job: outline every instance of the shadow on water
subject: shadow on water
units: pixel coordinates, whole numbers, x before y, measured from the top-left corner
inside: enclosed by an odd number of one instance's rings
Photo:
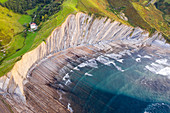
[[[165,104],[159,103],[154,103],[142,101],[135,98],[130,97],[125,95],[120,94],[120,95],[109,93],[101,90],[97,90],[97,88],[93,93],[92,95],[86,95],[85,93],[79,92],[78,92],[74,95],[68,96],[69,100],[71,100],[72,108],[73,108],[75,113],[114,113],[142,113],[146,112],[155,113],[169,113],[170,111],[170,105],[163,103]],[[155,104],[160,106],[158,106],[156,107]],[[90,96],[90,98],[88,97]],[[149,106],[149,110],[148,108]]]

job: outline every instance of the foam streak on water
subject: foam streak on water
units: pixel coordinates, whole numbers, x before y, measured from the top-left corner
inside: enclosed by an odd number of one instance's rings
[[[89,66],[89,67],[98,68],[97,65],[97,63],[95,59],[91,59],[87,61],[78,65],[78,67],[82,67],[80,68],[84,67]]]
[[[151,65],[146,65],[145,68],[153,73],[161,75],[166,76],[169,78],[170,78],[170,65],[168,63],[168,59],[157,59],[155,62],[150,64]]]
[[[169,113],[170,111],[170,105],[168,105],[164,103],[155,103],[148,105],[147,108],[146,107],[144,113]]]
[[[170,80],[166,77],[170,77],[170,62],[167,56],[157,56],[154,54],[141,51],[135,51],[133,54],[129,51],[125,50],[121,52],[111,53],[106,53],[101,55],[97,57],[86,61],[80,64],[72,70],[73,71],[63,77],[63,80],[66,86],[73,94],[73,96],[68,96],[69,100],[66,104],[70,112],[74,112],[89,113],[94,112],[99,113],[103,111],[105,113],[118,113],[116,112],[125,113],[169,113],[170,109],[169,105],[170,105],[169,97],[170,91]],[[65,99],[64,94],[61,100]]]

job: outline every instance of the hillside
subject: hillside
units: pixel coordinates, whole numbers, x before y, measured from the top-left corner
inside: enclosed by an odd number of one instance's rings
[[[151,80],[145,77],[150,76],[148,72],[144,75],[142,68],[141,63],[145,66],[148,64],[139,62],[139,56],[142,52],[141,61],[145,60],[149,61],[153,64],[152,58],[155,60],[156,55],[162,58],[167,58],[160,53],[170,53],[170,45],[164,43],[163,37],[159,33],[155,33],[151,38],[148,32],[138,27],[135,28],[121,23],[117,21],[111,21],[111,19],[103,18],[96,18],[83,13],[78,13],[75,15],[72,14],[67,17],[65,22],[59,27],[55,28],[49,37],[37,47],[33,50],[23,55],[22,59],[16,63],[13,69],[5,76],[0,79],[1,88],[13,95],[6,98],[10,106],[12,106],[12,110],[25,111],[29,113],[35,112],[66,113],[73,110],[67,108],[68,102],[70,102],[75,113],[88,113],[90,109],[103,111],[105,108],[96,108],[97,103],[95,107],[91,106],[89,107],[84,104],[84,101],[79,101],[84,98],[86,103],[91,93],[87,93],[93,84],[91,77],[97,77],[93,80],[97,82],[93,85],[100,83],[108,84],[103,79],[105,78],[110,80],[111,76],[107,77],[108,72],[104,71],[108,65],[112,71],[111,75],[115,76],[120,78],[119,82],[123,81],[128,79],[127,83],[132,82],[134,87],[136,83],[142,84],[140,82],[146,79]],[[168,82],[160,81],[160,86],[152,82],[147,83],[146,87],[150,90],[145,89],[139,91],[148,91],[148,93],[135,93],[134,88],[129,87],[134,90],[128,90],[128,96],[144,98],[149,94],[154,95],[149,97],[149,99],[155,99],[156,102],[163,98],[163,102],[168,102],[166,90],[159,90],[153,94],[151,91],[155,91],[155,87],[162,88],[163,84],[165,89]],[[160,72],[163,79],[169,75],[167,73]],[[109,100],[105,102],[103,99],[101,104],[107,107]],[[116,83],[108,86],[116,86],[117,78],[115,81],[110,84]],[[69,97],[74,97],[73,100],[64,95],[65,93]],[[128,76],[127,78],[122,80],[122,76]],[[86,82],[79,84],[84,78]],[[91,74],[95,69],[98,73]],[[105,75],[103,77],[99,77],[100,73]],[[126,63],[126,59],[133,59]],[[151,76],[159,79],[156,82],[160,79],[155,75]],[[136,73],[131,73],[133,68]],[[13,96],[18,96],[17,101]],[[114,109],[107,113],[113,113]],[[125,69],[121,67],[128,65]],[[113,91],[113,89],[108,90],[106,86],[107,91]],[[86,67],[86,71],[81,69]],[[139,89],[141,87],[135,87],[135,89]],[[147,58],[143,56],[148,54]],[[161,67],[164,67],[164,61]],[[99,95],[95,97],[104,97]],[[73,76],[73,80],[69,78]],[[85,84],[90,82],[90,85]],[[142,107],[142,112],[145,107]],[[98,81],[100,78],[102,82]],[[123,89],[118,87],[121,91]],[[87,110],[83,111],[85,107]],[[102,63],[104,65],[98,65]],[[111,99],[114,96],[110,96]],[[121,86],[124,88],[125,85]],[[96,103],[97,100],[93,101]],[[75,77],[76,83],[74,80]],[[126,91],[126,89],[122,91]]]
[[[26,44],[27,45],[20,46],[18,52],[16,48],[15,51],[9,52],[10,54],[2,61],[1,62],[0,70],[2,70],[0,74],[0,76],[4,75],[6,73],[12,68],[16,61],[20,59],[22,55],[31,50],[37,47],[41,42],[46,41],[46,39],[56,27],[61,25],[65,20],[66,17],[70,14],[75,14],[78,12],[83,12],[92,15],[96,18],[107,17],[111,19],[112,21],[116,20],[122,23],[131,26],[135,26],[133,27],[139,26],[144,29],[150,32],[151,36],[156,30],[163,33],[167,40],[169,39],[169,28],[168,24],[162,17],[162,12],[161,14],[159,10],[157,10],[153,4],[148,5],[146,8],[146,4],[151,0],[122,0],[124,1],[116,0],[63,0],[56,0],[58,1],[43,3],[42,1],[40,2],[32,2],[31,1],[32,7],[28,8],[26,4],[26,6],[23,10],[25,14],[28,13],[20,19],[20,23],[24,24],[24,20],[26,20],[28,24],[31,20],[28,18],[32,17],[33,18],[35,14],[38,15],[35,19],[35,22],[39,24],[39,30],[34,33],[28,33],[28,36],[23,41],[23,34],[16,36],[21,38],[22,42]],[[51,7],[55,7],[56,8],[56,12],[51,10]],[[21,14],[21,10],[17,10],[13,9],[15,11]],[[12,7],[16,5],[14,4],[13,5],[9,5],[7,6],[12,8]],[[18,1],[16,0],[10,0],[5,4],[10,3],[9,1]],[[18,5],[22,7],[22,3]],[[16,40],[13,45],[18,42]],[[52,13],[48,13],[51,11],[53,12]],[[11,65],[9,67],[9,64],[13,64]]]
[[[129,110],[128,113],[147,111],[146,107],[150,107],[153,103],[152,102],[170,103],[169,98],[170,76],[170,64],[170,44],[166,43],[170,40],[169,24],[167,19],[168,11],[163,7],[167,6],[167,1],[161,0],[0,0],[0,90],[0,112],[2,108],[5,113],[10,111],[17,112],[26,112],[31,113],[35,112],[66,113],[72,112],[79,113],[97,112],[109,113]],[[31,23],[37,23],[38,29],[34,30],[30,29]],[[118,97],[124,101],[116,100]],[[132,105],[131,109],[126,105]]]
[[[1,22],[0,27],[0,60],[1,60],[3,56],[3,52],[4,52],[4,56],[5,54],[5,50],[3,51],[2,50],[8,47],[9,44],[12,43],[12,41],[11,43],[13,37],[17,34],[23,31],[24,27],[17,21],[20,19],[21,15],[19,14],[14,13],[11,11],[1,6],[0,7],[0,24]]]

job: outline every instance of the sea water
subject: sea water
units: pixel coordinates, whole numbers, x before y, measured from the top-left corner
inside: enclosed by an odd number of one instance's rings
[[[69,91],[64,96],[68,102],[68,108],[71,112],[80,113],[170,113],[170,59],[168,54],[164,55],[153,53],[148,53],[143,50],[133,53],[129,53],[128,51],[117,54],[113,53],[100,55],[96,58],[91,59],[82,63],[77,66],[63,77],[63,80]]]

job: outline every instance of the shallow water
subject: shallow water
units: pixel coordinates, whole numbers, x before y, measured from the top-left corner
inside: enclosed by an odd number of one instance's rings
[[[96,58],[85,62],[79,65],[64,76],[63,82],[64,82],[67,88],[68,92],[62,95],[63,97],[60,101],[64,103],[68,103],[68,109],[76,113],[145,113],[170,113],[170,69],[169,71],[170,65],[170,59],[168,54],[162,55],[155,53],[147,53],[144,49],[134,53],[129,53],[128,51],[120,52],[117,54],[112,53],[108,54],[104,54]]]

